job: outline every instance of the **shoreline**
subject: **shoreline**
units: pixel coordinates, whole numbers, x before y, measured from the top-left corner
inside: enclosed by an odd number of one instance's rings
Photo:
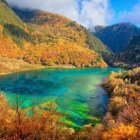
[[[30,71],[42,69],[52,69],[50,68],[55,69],[74,69],[79,68],[81,67],[76,67],[72,65],[61,65],[47,66],[39,64],[31,64],[22,60],[14,59],[7,58],[3,57],[0,57],[0,76],[2,76],[11,74],[21,72]],[[83,67],[86,68],[100,68],[104,69],[106,67]],[[81,68],[83,68],[82,66]]]
[[[46,66],[39,64],[31,64],[22,60],[8,58],[2,57],[0,55],[0,76],[6,75],[14,73],[22,72],[26,71],[30,71],[42,69],[56,68],[57,70],[57,68],[68,69],[73,69],[77,67],[70,65],[58,65],[50,66]]]
[[[92,68],[94,69],[99,68],[103,69],[105,68],[97,67],[81,67],[81,68],[69,65],[62,65],[48,66],[38,65],[40,66],[36,65],[32,65],[31,64],[32,68],[22,69],[23,68],[14,71],[4,72],[0,72],[0,76],[2,76],[16,73],[30,71],[36,70],[47,69],[77,69]]]
[[[58,65],[54,66],[42,66],[44,65],[38,66],[34,66],[33,64],[33,68],[21,69],[13,71],[6,72],[2,72],[1,71],[0,76],[3,76],[16,73],[30,71],[36,70],[47,69],[52,69],[50,68],[54,69],[58,69],[56,68],[63,69],[74,69],[77,67],[71,66],[60,65],[56,66]]]

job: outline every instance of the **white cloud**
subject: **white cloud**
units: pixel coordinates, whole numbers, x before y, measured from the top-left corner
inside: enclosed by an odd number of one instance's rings
[[[90,27],[92,27],[96,25],[106,25],[111,18],[112,16],[109,5],[109,0],[35,0],[7,0],[8,3],[23,8],[27,8],[38,9],[46,11],[60,14],[65,16],[80,23],[81,24],[89,28]],[[79,9],[79,2],[81,6]]]
[[[131,11],[125,11],[120,13],[119,16],[119,21],[122,22],[130,22],[136,24],[140,24],[140,0],[132,9]]]
[[[86,0],[82,2],[83,8],[81,12],[81,13],[80,17],[79,15],[80,21],[83,25],[91,27],[91,26],[96,25],[106,25],[111,18],[112,18],[112,14],[110,13],[112,13],[109,7],[109,0],[92,0],[88,1]]]

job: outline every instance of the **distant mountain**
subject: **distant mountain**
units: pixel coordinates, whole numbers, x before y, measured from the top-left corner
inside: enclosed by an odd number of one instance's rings
[[[140,29],[134,25],[129,23],[119,23],[121,24],[116,24],[111,26],[103,27],[99,27],[101,26],[96,27],[95,30],[94,34],[105,44],[115,53],[119,53],[126,48],[133,37],[139,35],[140,33]]]
[[[118,56],[118,60],[126,64],[127,65],[129,66],[127,67],[136,67],[140,66],[140,35],[135,37],[134,37],[131,41],[126,49],[121,52]]]
[[[20,9],[14,8],[14,12],[4,0],[0,0],[0,56],[4,57],[11,58],[21,59],[32,64],[41,64],[49,66],[62,65],[69,65],[79,67],[103,67],[107,66],[100,54],[105,53],[110,53],[106,46],[98,39],[94,36],[86,29],[80,25],[73,21],[57,14],[53,14],[36,10]]]

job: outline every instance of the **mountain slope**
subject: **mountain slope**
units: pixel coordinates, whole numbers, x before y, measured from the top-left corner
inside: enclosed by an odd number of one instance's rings
[[[0,0],[0,24],[3,24],[1,25],[8,23],[9,24],[13,24],[20,27],[24,27],[24,24],[17,15],[16,16],[12,9],[9,8],[7,4],[4,0]]]
[[[25,24],[24,23],[15,13],[12,9],[8,7],[8,5],[4,0],[0,0],[0,27],[1,31],[0,29],[1,35],[2,33],[5,38],[9,38],[10,37],[13,41],[14,42],[19,45],[23,45],[24,40],[25,42],[33,42],[33,39],[30,34],[27,28],[29,27]]]
[[[27,23],[33,24],[38,26],[42,28],[42,30],[46,31],[45,33],[50,35],[53,36],[51,39],[54,37],[55,37],[54,41],[59,40],[60,37],[67,40],[68,41],[72,42],[76,42],[80,45],[84,47],[90,48],[99,53],[110,53],[110,51],[99,39],[94,36],[86,29],[82,26],[77,24],[76,22],[72,21],[71,20],[59,15],[41,11],[37,10],[19,9],[14,7],[13,10],[18,14],[21,19]]]
[[[121,52],[119,56],[118,55],[118,60],[125,63],[130,66],[132,67],[136,67],[140,66],[140,35],[135,37],[134,37],[129,44],[127,48],[123,51],[122,50],[122,54]]]
[[[139,27],[138,29],[135,25],[128,23],[119,23],[121,24],[117,24],[110,26],[99,28],[99,27],[94,29],[98,29],[96,30],[95,31],[95,35],[100,38],[103,42],[105,44],[115,53],[119,53],[128,46],[128,45],[130,41],[133,37],[138,35],[139,33],[140,35],[140,32]]]
[[[1,0],[0,3],[0,46],[1,44],[0,51],[0,56],[4,57],[11,58],[21,59],[32,64],[40,64],[49,66],[64,65],[69,65],[79,67],[105,67],[107,66],[100,55],[93,50],[89,49],[90,45],[89,44],[89,39],[93,36],[89,37],[88,31],[84,28],[76,23],[64,17],[58,15],[41,12],[41,13],[35,10],[36,14],[35,18],[31,19],[30,14],[25,15],[30,19],[34,21],[28,21],[31,22],[27,24],[21,20],[3,0]],[[101,45],[105,46],[101,43],[98,47],[98,41],[95,37],[93,44],[93,48],[99,47]]]

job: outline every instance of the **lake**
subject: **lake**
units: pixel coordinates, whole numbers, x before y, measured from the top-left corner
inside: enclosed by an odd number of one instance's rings
[[[46,69],[30,71],[16,73],[0,77],[0,88],[5,94],[8,100],[10,105],[14,104],[15,96],[18,95],[20,99],[22,108],[26,108],[31,107],[33,103],[37,105],[44,105],[46,108],[46,103],[52,102],[55,106],[57,111],[64,113],[66,115],[62,119],[67,125],[72,127],[79,128],[84,125],[90,123],[93,125],[100,122],[105,113],[107,108],[108,98],[106,92],[100,85],[103,79],[104,79],[113,71],[118,71],[122,69],[118,68],[112,68],[111,67],[104,69],[98,68],[92,69],[94,68],[76,69]]]

